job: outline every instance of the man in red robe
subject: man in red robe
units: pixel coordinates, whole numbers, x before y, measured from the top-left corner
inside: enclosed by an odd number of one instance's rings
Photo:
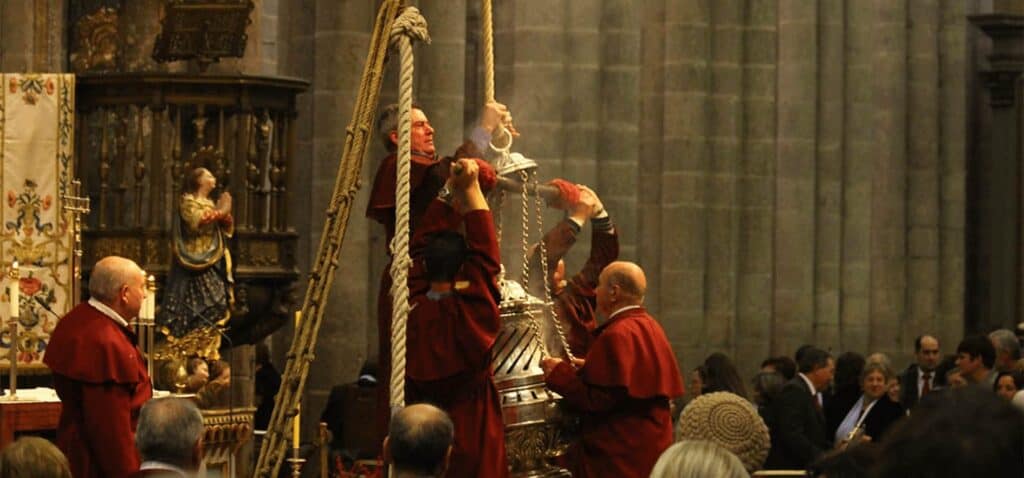
[[[619,256],[618,237],[610,217],[596,193],[586,186],[580,185],[580,199],[573,204],[554,204],[555,207],[566,209],[569,214],[546,234],[543,239],[550,271],[550,285],[558,318],[562,324],[572,353],[577,357],[585,356],[593,339],[592,333],[596,326],[596,300],[594,290],[597,286],[600,272]],[[592,224],[591,246],[589,258],[583,268],[569,280],[565,280],[565,265],[562,259],[576,242],[577,236],[588,219]],[[540,270],[539,262],[530,267],[534,270]]]
[[[642,307],[646,284],[643,271],[635,264],[627,262],[613,262],[602,271],[596,291],[596,303],[599,314],[608,318],[595,331],[595,338],[579,371],[561,359],[548,357],[541,362],[548,386],[581,412],[581,440],[570,453],[573,476],[579,478],[604,476],[624,478],[648,476],[661,453],[672,443],[673,437],[669,401],[683,394],[683,385],[675,357],[662,328]]]
[[[411,114],[410,229],[412,235],[420,223],[425,211],[447,180],[452,162],[459,158],[482,158],[481,151],[486,149],[493,131],[504,124],[514,135],[518,134],[511,125],[508,109],[500,103],[489,103],[484,109],[479,127],[473,131],[470,141],[466,141],[451,157],[438,158],[434,142],[434,130],[422,109],[414,106]],[[383,109],[377,121],[377,132],[390,153],[378,168],[366,211],[368,217],[384,225],[389,248],[394,235],[395,223],[395,203],[399,108],[393,103]],[[378,387],[377,428],[378,436],[377,443],[381,443],[387,430],[390,413],[388,384],[390,380],[390,337],[392,308],[390,262],[382,274],[377,303],[379,383],[385,386]],[[494,171],[487,162],[476,159],[481,168],[480,181],[484,193],[494,186],[496,178]]]
[[[144,360],[135,346],[136,338],[128,326],[128,321],[136,317],[146,294],[144,273],[132,260],[111,256],[102,259],[95,265],[89,279],[90,298],[87,303],[80,304],[62,318],[52,333],[43,361],[53,373],[55,389],[63,404],[57,431],[57,443],[68,459],[74,478],[125,478],[139,469],[140,463],[133,439],[141,407],[153,395]]]
[[[498,304],[500,294],[496,281],[500,268],[499,250],[492,216],[476,178],[478,167],[475,162],[463,159],[452,166],[462,168],[461,173],[450,176],[447,185],[427,209],[423,221],[414,236],[411,248],[415,263],[410,273],[410,307],[407,329],[406,398],[409,403],[429,402],[447,411],[454,425],[454,441],[448,476],[492,478],[508,476],[500,398],[491,378],[490,353],[501,325]],[[459,233],[460,223],[466,234]]]

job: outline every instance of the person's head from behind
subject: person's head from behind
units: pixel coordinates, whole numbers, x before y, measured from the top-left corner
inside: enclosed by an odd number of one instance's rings
[[[598,285],[595,289],[597,311],[607,319],[614,312],[624,307],[641,305],[643,303],[647,284],[644,272],[636,263],[622,261],[615,261],[606,266],[599,275]]]
[[[699,440],[684,440],[669,447],[662,453],[651,472],[650,478],[701,478],[705,477],[728,478],[745,478],[749,475],[740,459],[720,445],[709,441]]]
[[[141,409],[135,437],[135,442],[142,461],[154,461],[172,465],[187,471],[198,471],[203,458],[202,437],[204,431],[201,414],[196,405],[190,400],[171,397],[150,400]]]
[[[398,476],[444,476],[447,469],[454,439],[454,427],[452,422],[444,411],[432,405],[426,404],[414,404],[406,407],[397,413],[391,420],[388,437],[384,440],[383,451],[385,462],[393,465]]]
[[[127,321],[137,317],[143,301],[147,294],[145,272],[133,261],[119,256],[107,256],[96,263],[89,277],[88,286],[90,297],[95,299],[111,308]]]
[[[843,352],[835,361],[835,368],[834,381],[837,389],[850,388],[857,388],[860,384],[860,376],[864,368],[866,362],[864,357],[860,354],[855,352]]]
[[[1023,476],[1024,472],[1024,416],[1007,402],[998,398],[990,391],[981,387],[965,387],[940,393],[946,395],[937,400],[922,400],[914,409],[909,418],[895,425],[886,435],[876,476],[880,478],[911,477],[943,477],[950,478]]]
[[[57,447],[45,439],[37,437],[21,437],[9,445],[0,452],[0,478],[72,478],[67,459]]]
[[[784,377],[779,372],[766,372],[762,371],[755,376],[752,383],[753,389],[753,403],[760,405],[769,405],[781,390],[785,383]]]
[[[984,336],[978,335],[965,337],[957,347],[957,365],[960,370],[963,377],[971,383],[977,383],[984,379],[994,365],[995,357],[995,349],[990,339]]]
[[[776,372],[782,375],[783,379],[787,381],[792,379],[796,376],[797,370],[797,365],[793,358],[784,355],[782,356],[771,357],[762,361],[761,370],[764,372]]]
[[[428,244],[423,253],[423,258],[428,280],[433,284],[441,285],[446,284],[450,285],[454,280],[468,254],[468,249],[464,237],[459,233],[452,231],[441,231],[430,236]]]
[[[708,356],[704,363],[704,368],[706,375],[706,381],[704,385],[704,393],[719,392],[723,391],[733,393],[742,397],[747,398],[746,388],[742,381],[734,364],[728,356],[720,352],[716,352]]]
[[[810,380],[817,392],[824,391],[832,381],[835,370],[835,365],[834,361],[829,353],[816,347],[812,347],[804,350],[798,363],[798,370]]]

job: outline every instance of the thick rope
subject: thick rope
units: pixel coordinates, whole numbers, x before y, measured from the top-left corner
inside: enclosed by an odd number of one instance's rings
[[[287,432],[292,418],[296,415],[314,355],[318,333],[340,261],[340,253],[346,230],[347,222],[355,200],[368,139],[371,135],[374,116],[376,112],[388,44],[387,39],[400,6],[400,0],[384,0],[378,12],[351,120],[346,130],[345,144],[340,161],[333,193],[326,214],[326,219],[316,258],[312,268],[302,308],[302,321],[293,338],[282,377],[282,386],[275,398],[275,404],[266,436],[263,441],[253,476],[264,478],[278,477],[287,446]]]
[[[484,77],[484,89],[485,103],[495,102],[494,63],[492,6],[491,0],[482,0],[481,13],[481,38],[483,45]]]
[[[405,7],[391,28],[391,45],[398,48],[400,55],[399,106],[399,137],[396,180],[396,217],[395,234],[391,244],[392,261],[390,273],[392,280],[391,292],[392,300],[391,353],[392,362],[390,386],[390,404],[393,414],[405,406],[404,388],[406,361],[406,327],[409,311],[408,272],[412,264],[409,255],[410,228],[409,224],[410,201],[411,122],[414,70],[412,40],[430,41],[426,22],[416,7]]]
[[[481,34],[483,46],[484,76],[484,97],[485,103],[495,102],[494,56],[493,25],[492,5],[491,0],[482,0],[481,11]],[[490,146],[493,150],[501,154],[506,155],[510,152],[513,140],[511,134],[503,125],[499,125],[491,141]],[[496,146],[493,141],[499,138],[504,139],[508,142],[503,146]]]

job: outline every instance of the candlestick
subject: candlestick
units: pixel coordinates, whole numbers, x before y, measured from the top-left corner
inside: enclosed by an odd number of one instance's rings
[[[9,289],[10,309],[9,317],[16,318],[20,317],[20,288],[19,284],[20,280],[20,271],[18,261],[15,260],[12,265],[10,275]]]
[[[301,413],[301,395],[296,408],[296,414],[293,420],[293,448],[297,450],[300,448],[300,435]],[[295,333],[298,334],[300,322],[301,322],[301,311],[295,311]]]

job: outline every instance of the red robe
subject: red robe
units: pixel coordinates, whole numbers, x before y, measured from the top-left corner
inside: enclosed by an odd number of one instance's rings
[[[455,426],[454,447],[447,476],[492,478],[508,476],[501,405],[499,395],[491,378],[490,353],[501,326],[498,302],[500,295],[496,280],[500,265],[499,252],[491,212],[483,210],[469,212],[462,218],[443,201],[434,201],[427,210],[423,223],[416,233],[412,246],[414,255],[426,245],[430,234],[443,230],[456,229],[463,218],[468,252],[466,261],[456,276],[452,293],[441,297],[429,297],[430,284],[426,277],[422,261],[417,259],[409,279],[412,310],[409,315],[407,332],[406,403],[429,402],[448,412]]]
[[[600,273],[607,265],[617,259],[619,252],[619,245],[616,230],[599,230],[595,228],[592,232],[591,247],[589,258],[583,269],[570,279],[565,287],[554,296],[554,302],[559,320],[565,329],[568,342],[573,354],[578,357],[585,356],[593,339],[592,333],[596,326],[596,296],[595,291]],[[558,261],[564,256],[575,243],[578,229],[566,219],[550,230],[543,239],[547,253],[549,270],[553,270]]]
[[[413,153],[411,157],[410,180],[410,233],[414,234],[426,209],[446,182],[452,158],[482,157],[474,143],[467,141],[455,153],[453,157],[436,158]],[[389,393],[391,353],[390,348],[392,301],[390,294],[391,282],[389,261],[382,274],[377,302],[378,336],[378,387],[376,427],[378,431],[378,443],[382,443],[387,431],[390,416]],[[377,171],[367,207],[366,216],[384,225],[386,234],[386,247],[390,248],[395,228],[395,199],[397,156],[392,154],[383,160]],[[481,161],[481,168],[490,168],[489,164]]]
[[[672,443],[673,435],[668,401],[683,394],[683,385],[674,354],[660,325],[642,307],[621,312],[596,329],[596,337],[586,357],[586,364],[578,371],[564,361],[550,373],[546,379],[550,389],[562,395],[567,402],[581,412],[581,440],[570,453],[573,476],[577,478],[592,477],[644,478],[648,476],[661,453]]]
[[[43,361],[52,370],[56,391],[62,402],[62,409],[57,431],[57,444],[68,459],[74,478],[126,478],[139,469],[140,463],[134,442],[134,435],[141,406],[152,397],[152,390],[145,363],[135,346],[136,339],[133,333],[87,303],[82,303],[61,319],[52,334]]]

